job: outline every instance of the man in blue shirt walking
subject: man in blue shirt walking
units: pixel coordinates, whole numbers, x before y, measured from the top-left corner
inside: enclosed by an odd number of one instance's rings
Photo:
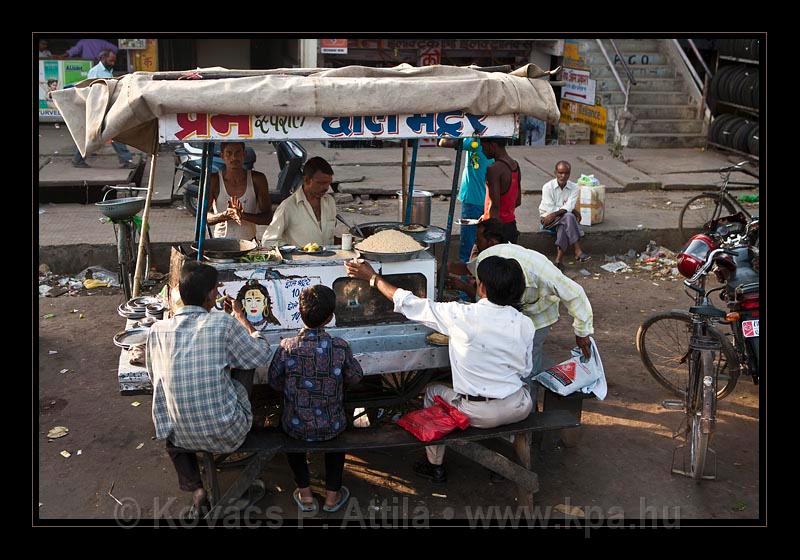
[[[479,219],[483,213],[486,189],[486,177],[487,169],[494,163],[493,159],[487,158],[482,149],[481,142],[478,138],[464,138],[459,140],[449,139],[440,139],[439,147],[455,147],[457,142],[461,142],[466,158],[464,170],[462,174],[458,199],[461,203],[461,219]],[[477,225],[460,225],[460,240],[459,257],[461,262],[467,262],[476,240],[477,230]]]
[[[98,64],[91,68],[87,75],[88,79],[107,78],[113,78],[113,71],[116,61],[116,53],[109,48],[100,52]],[[121,168],[132,169],[137,167],[132,161],[133,157],[126,145],[112,140],[112,145],[119,158]],[[86,168],[90,167],[77,149],[72,162],[74,167]]]

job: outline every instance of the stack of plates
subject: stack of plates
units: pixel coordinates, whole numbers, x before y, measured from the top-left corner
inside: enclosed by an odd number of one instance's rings
[[[159,298],[150,296],[143,296],[141,297],[134,298],[125,303],[121,304],[118,308],[118,314],[123,317],[134,320],[144,318],[146,315],[148,305],[157,304],[164,305]]]

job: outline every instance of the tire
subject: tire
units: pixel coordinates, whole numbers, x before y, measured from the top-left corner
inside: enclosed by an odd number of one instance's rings
[[[689,435],[690,457],[690,475],[698,483],[703,479],[708,449],[715,413],[717,399],[713,390],[705,390],[704,382],[705,376],[711,376],[713,380],[714,373],[707,370],[714,368],[707,353],[701,353],[696,366],[699,370],[698,388],[701,394],[695,395],[695,403],[690,407]],[[712,427],[705,433],[702,428],[702,419],[704,411],[708,411],[708,418]]]
[[[733,148],[733,138],[740,128],[745,125],[747,121],[744,118],[736,117],[720,129],[720,144],[728,147]]]
[[[193,216],[197,216],[198,196],[188,190],[184,189],[183,199],[186,210]]]
[[[676,396],[685,398],[688,381],[688,349],[692,326],[689,312],[675,310],[650,316],[639,328],[636,337],[636,345],[643,363],[650,374],[660,385]],[[716,359],[717,399],[723,399],[733,391],[738,380],[739,370],[738,357],[730,341],[716,329],[709,327],[708,334],[719,340],[722,346],[722,352]],[[666,339],[659,343],[658,338]]]
[[[753,130],[752,130],[747,142],[748,148],[749,153],[758,157],[759,153],[759,127],[757,124]]]
[[[679,230],[682,238],[686,241],[693,235],[702,231],[702,225],[711,220],[716,210],[716,206],[719,200],[719,195],[711,193],[702,193],[692,198],[685,204],[680,213],[679,218]],[[728,201],[723,198],[722,203],[723,208],[731,214],[735,213],[733,205]]]

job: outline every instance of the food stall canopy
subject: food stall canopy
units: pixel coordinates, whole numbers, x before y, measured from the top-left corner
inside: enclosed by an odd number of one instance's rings
[[[171,115],[185,114],[269,116],[331,118],[356,116],[421,115],[454,112],[480,116],[529,115],[556,125],[560,116],[552,86],[543,77],[550,74],[533,65],[527,65],[510,73],[485,71],[472,67],[434,66],[416,68],[405,64],[391,69],[354,66],[332,69],[229,70],[222,68],[199,69],[187,72],[135,73],[116,79],[95,79],[82,81],[73,88],[53,92],[53,99],[64,119],[82,155],[97,151],[109,140],[114,139],[149,153],[156,153],[159,141],[159,119]]]

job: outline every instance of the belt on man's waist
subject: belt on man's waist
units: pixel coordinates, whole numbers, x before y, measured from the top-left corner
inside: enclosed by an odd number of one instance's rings
[[[469,395],[465,394],[459,394],[461,397],[466,399],[469,401],[485,401],[498,400],[495,398]]]

